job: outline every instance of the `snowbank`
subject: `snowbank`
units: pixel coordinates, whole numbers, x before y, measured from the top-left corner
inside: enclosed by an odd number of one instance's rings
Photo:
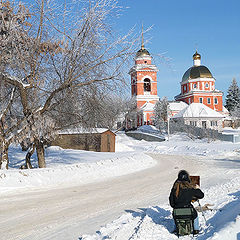
[[[208,139],[192,139],[184,133],[178,133],[180,134],[170,135],[170,140],[162,142],[147,142],[143,140],[139,141],[129,137],[124,134],[119,134],[117,137],[117,143],[116,147],[117,151],[124,151],[125,148],[128,151],[132,151],[152,153],[160,154],[181,155],[204,156],[218,157],[221,156],[231,157],[229,156],[238,156],[240,149],[240,143],[236,143],[221,141],[217,140],[215,141]]]
[[[0,192],[19,191],[25,189],[41,188],[45,187],[76,185],[99,181],[109,178],[127,174],[145,169],[153,166],[156,162],[149,156],[143,153],[131,152],[108,153],[96,152],[90,152],[79,150],[63,149],[59,147],[49,147],[46,152],[46,158],[47,168],[41,169],[36,168],[30,170],[28,169],[24,170],[16,169],[24,162],[23,160],[26,153],[22,153],[19,147],[12,147],[9,154],[12,160],[9,170],[0,171]],[[118,150],[122,150],[120,146]]]

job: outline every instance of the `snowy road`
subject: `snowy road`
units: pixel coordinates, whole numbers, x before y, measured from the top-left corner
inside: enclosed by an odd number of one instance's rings
[[[179,170],[185,168],[194,173],[204,172],[207,166],[201,162],[189,156],[174,156],[155,154],[149,154],[159,162],[152,168],[135,173],[114,178],[101,182],[84,185],[65,188],[58,188],[41,191],[33,191],[20,194],[14,194],[2,196],[0,200],[0,233],[1,239],[16,240],[52,240],[56,239],[60,240],[77,239],[83,234],[88,233],[94,233],[100,226],[109,222],[121,215],[124,211],[129,209],[133,210],[139,208],[162,203],[167,201],[168,195],[172,184]],[[178,161],[178,166],[175,165]]]

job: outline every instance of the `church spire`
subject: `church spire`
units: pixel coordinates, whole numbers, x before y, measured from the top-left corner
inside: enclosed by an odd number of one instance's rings
[[[137,52],[136,57],[138,58],[139,57],[150,56],[150,54],[145,48],[144,44],[143,29],[143,25],[142,23],[142,27],[141,40],[141,49]]]
[[[142,37],[142,41],[141,48],[143,51],[144,47],[144,43],[143,30],[143,22],[142,25],[142,35],[141,33]]]

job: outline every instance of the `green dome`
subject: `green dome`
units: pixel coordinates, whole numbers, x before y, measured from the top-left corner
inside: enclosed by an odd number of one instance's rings
[[[213,78],[212,74],[211,73],[208,68],[202,65],[200,66],[194,66],[188,69],[184,74],[182,78],[182,82],[185,81],[192,79],[201,78]]]
[[[150,56],[150,53],[148,52],[149,51],[144,48],[142,48],[137,52],[136,57],[149,56]]]

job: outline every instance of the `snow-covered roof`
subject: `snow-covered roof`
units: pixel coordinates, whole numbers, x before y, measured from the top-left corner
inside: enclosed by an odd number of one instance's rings
[[[226,107],[223,106],[222,112],[225,113],[229,113],[229,112]]]
[[[59,131],[59,134],[74,134],[89,133],[103,133],[109,130],[110,129],[104,128],[96,128],[92,129],[88,130],[90,129],[79,128],[75,128],[73,129],[67,129]]]
[[[144,104],[141,108],[142,110],[147,111],[153,111],[154,109],[155,104],[148,102]]]
[[[200,117],[209,118],[223,118],[225,117],[221,114],[201,103],[192,103],[178,113],[171,118],[202,118]]]
[[[184,108],[188,106],[188,104],[182,101],[178,101],[180,102],[169,102],[169,106],[170,110],[175,111],[180,111],[184,109]]]
[[[225,115],[225,119],[229,118],[230,119],[232,118],[229,116],[230,114],[228,110],[226,110],[228,109],[223,106],[222,111],[222,113],[221,113],[224,117]]]

